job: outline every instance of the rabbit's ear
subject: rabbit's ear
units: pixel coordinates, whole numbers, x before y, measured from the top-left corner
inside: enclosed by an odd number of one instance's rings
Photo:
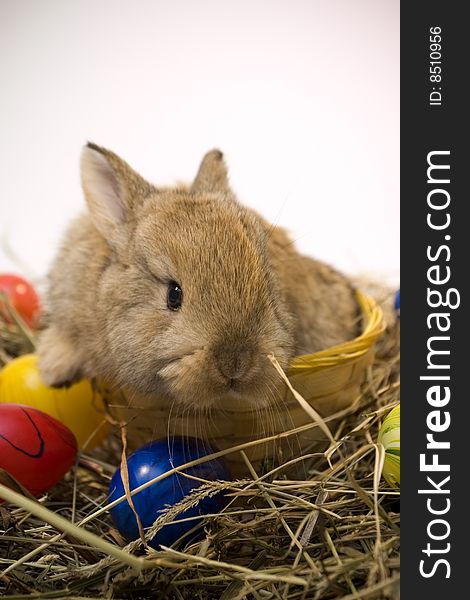
[[[124,161],[111,151],[89,142],[83,149],[81,159],[81,175],[82,185],[93,223],[103,236],[111,243],[120,232],[121,226],[130,221],[134,208],[155,189],[139,175]]]
[[[227,169],[223,157],[223,153],[215,148],[206,154],[202,160],[196,177],[191,187],[191,192],[216,192],[231,193],[229,186]]]

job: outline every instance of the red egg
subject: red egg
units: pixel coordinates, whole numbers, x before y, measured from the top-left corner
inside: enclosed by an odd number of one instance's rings
[[[0,274],[0,294],[5,294],[14,308],[30,328],[34,328],[36,326],[39,313],[39,299],[33,286],[26,280],[16,275],[10,274]],[[11,321],[7,310],[3,304],[2,300],[0,295],[0,316],[9,322]]]
[[[23,405],[6,403],[0,405],[0,468],[4,469],[20,482],[26,489],[36,496],[42,494],[59,481],[74,463],[77,452],[77,443],[74,435],[69,429],[57,420],[39,410]]]

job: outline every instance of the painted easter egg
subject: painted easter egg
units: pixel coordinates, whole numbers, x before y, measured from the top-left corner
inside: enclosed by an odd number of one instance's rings
[[[394,304],[394,308],[396,312],[398,317],[400,317],[400,290],[398,290],[395,295]]]
[[[135,451],[127,460],[129,475],[129,482],[131,490],[175,467],[183,465],[188,462],[210,454],[214,451],[207,442],[200,439],[188,437],[176,437],[151,442]],[[150,527],[164,509],[177,503],[193,490],[201,485],[201,482],[187,477],[179,473],[175,473],[132,496],[133,501],[144,528]],[[155,549],[161,544],[169,546],[196,526],[200,519],[182,522],[181,519],[217,513],[227,504],[227,499],[221,492],[211,497],[205,497],[195,506],[178,515],[176,519],[162,527],[150,543]],[[127,501],[123,501],[110,511],[117,528],[126,540],[130,541],[139,538],[138,526],[134,515]],[[184,470],[188,475],[207,480],[229,480],[233,479],[223,459],[218,458]],[[120,468],[115,473],[110,484],[110,502],[122,496],[124,492]]]
[[[38,409],[52,416],[68,427],[74,434],[80,448],[91,449],[103,441],[109,430],[104,413],[104,405],[102,399],[93,389],[91,383],[87,380],[83,380],[67,388],[54,388],[47,386],[42,380],[37,365],[37,354],[27,354],[13,360],[0,370],[0,403],[14,403],[27,405]]]
[[[33,286],[25,279],[19,276],[12,274],[0,274],[0,317],[2,317],[8,322],[12,321],[1,298],[2,293],[6,296],[12,306],[30,328],[34,328],[37,324],[40,308],[38,296]]]
[[[75,437],[71,431],[56,419],[36,409],[24,405],[4,403],[0,405],[0,468],[4,469],[24,486],[32,494],[37,496],[43,493],[59,481],[74,463],[77,452],[77,443]]]
[[[383,476],[391,487],[400,487],[400,404],[399,404],[391,410],[384,420],[379,432],[378,438],[378,442],[384,446],[385,450],[385,457],[383,469]]]

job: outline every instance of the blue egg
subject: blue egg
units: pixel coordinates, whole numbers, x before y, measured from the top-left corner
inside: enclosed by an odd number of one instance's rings
[[[400,316],[400,291],[399,289],[396,293],[395,297],[394,306],[396,313],[397,311],[398,316]]]
[[[175,467],[213,453],[213,449],[207,442],[200,439],[188,437],[175,437],[150,442],[137,450],[127,458],[130,486],[131,490]],[[200,482],[175,473],[132,496],[135,507],[144,528],[150,527],[161,513],[162,509],[175,504],[181,500],[194,489],[200,486]],[[197,525],[199,519],[178,523],[180,519],[219,512],[229,501],[223,493],[219,493],[210,498],[206,497],[195,506],[178,515],[176,520],[164,526],[149,544],[156,548],[160,545],[170,546],[178,539]],[[136,519],[127,501],[123,501],[110,510],[115,525],[126,540],[130,541],[139,538],[139,533]],[[223,459],[218,458],[184,470],[189,475],[208,480],[232,480],[233,478]],[[119,468],[112,477],[109,489],[111,502],[125,494]]]

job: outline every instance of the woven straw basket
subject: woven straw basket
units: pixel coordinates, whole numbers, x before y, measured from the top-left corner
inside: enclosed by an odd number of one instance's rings
[[[268,409],[262,413],[251,404],[242,401],[222,409],[213,408],[208,415],[171,410],[171,404],[162,400],[150,402],[141,398],[129,406],[124,396],[119,400],[113,393],[112,412],[116,417],[128,423],[128,441],[131,449],[155,439],[175,435],[203,437],[218,449],[222,450],[257,440],[265,440],[246,447],[244,451],[254,466],[260,469],[282,463],[297,455],[314,451],[327,438],[318,426],[298,432],[293,435],[281,435],[285,432],[313,422],[285,384],[284,400],[272,410]],[[382,310],[372,298],[358,292],[358,299],[363,315],[364,328],[362,334],[354,339],[313,354],[298,356],[292,361],[287,374],[293,388],[324,418],[350,406],[359,396],[366,369],[373,359],[375,342],[384,329]],[[246,467],[239,450],[225,456],[235,475],[246,475]]]

